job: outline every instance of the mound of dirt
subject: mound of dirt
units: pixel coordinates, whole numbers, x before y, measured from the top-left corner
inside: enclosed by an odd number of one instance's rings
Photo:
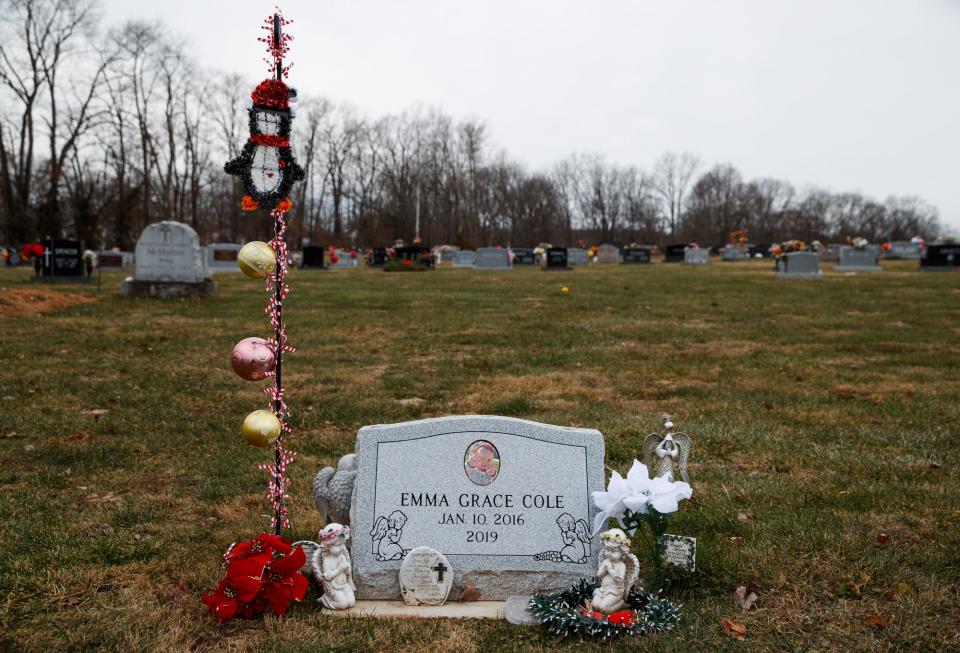
[[[23,288],[0,288],[0,316],[26,316],[58,311],[73,306],[92,302],[97,300],[90,296],[45,289]]]

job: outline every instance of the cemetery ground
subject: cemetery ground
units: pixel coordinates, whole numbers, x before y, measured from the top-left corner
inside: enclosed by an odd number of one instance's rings
[[[607,650],[943,651],[960,649],[960,348],[960,274],[917,273],[916,262],[884,262],[884,273],[848,276],[827,271],[820,281],[777,280],[769,262],[715,263],[706,268],[665,265],[598,267],[567,272],[451,270],[391,274],[370,270],[291,273],[286,318],[294,353],[283,366],[296,434],[287,441],[300,457],[290,470],[293,539],[313,537],[318,521],[309,486],[315,472],[352,450],[359,426],[451,414],[496,414],[599,429],[606,435],[607,465],[624,473],[664,411],[695,438],[691,474],[695,495],[672,520],[670,532],[698,537],[698,570],[668,590],[685,607],[678,629],[643,640],[584,644],[501,622],[333,618],[319,612],[314,589],[281,620],[215,623],[199,599],[222,576],[217,559],[229,543],[267,529],[264,476],[254,466],[272,455],[244,444],[239,426],[246,413],[265,404],[260,384],[244,383],[230,371],[229,352],[242,336],[265,335],[261,285],[237,274],[218,274],[219,295],[207,300],[124,299],[118,294],[122,274],[104,274],[101,294],[93,287],[30,285],[30,270],[0,270],[0,650],[488,651]],[[745,611],[732,598],[738,585],[758,594],[753,610]],[[32,292],[50,306],[42,312],[18,308]]]

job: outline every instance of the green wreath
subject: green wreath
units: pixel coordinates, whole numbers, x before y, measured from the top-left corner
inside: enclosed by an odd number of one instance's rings
[[[630,591],[625,609],[606,616],[586,610],[585,601],[590,598],[598,584],[597,579],[582,579],[566,590],[553,595],[536,595],[530,600],[529,607],[535,618],[553,634],[564,636],[588,636],[606,639],[619,635],[639,636],[671,629],[680,619],[680,605],[658,597],[638,586]]]

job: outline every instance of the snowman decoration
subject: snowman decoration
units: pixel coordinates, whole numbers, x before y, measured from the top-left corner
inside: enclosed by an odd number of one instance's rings
[[[296,91],[279,79],[266,79],[257,86],[247,103],[250,136],[239,156],[224,165],[226,173],[242,177],[247,193],[242,202],[242,208],[248,212],[261,208],[268,210],[278,209],[284,212],[292,206],[288,194],[293,183],[304,178],[304,172],[294,159],[289,140],[294,113],[292,105],[296,102]]]

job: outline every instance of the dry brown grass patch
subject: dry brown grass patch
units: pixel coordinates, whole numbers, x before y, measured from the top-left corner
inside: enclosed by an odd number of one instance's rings
[[[74,306],[98,301],[96,297],[45,289],[23,288],[4,289],[0,295],[0,316],[27,316],[59,311]]]

